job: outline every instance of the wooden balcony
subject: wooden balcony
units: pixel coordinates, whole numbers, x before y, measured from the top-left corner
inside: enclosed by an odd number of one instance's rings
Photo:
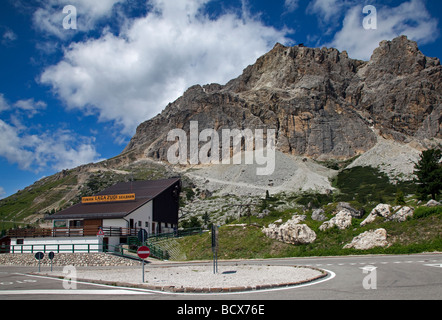
[[[29,238],[62,237],[76,237],[97,236],[99,229],[96,227],[58,227],[60,228],[46,229],[16,229],[7,231],[7,236],[11,238]],[[137,236],[139,229],[137,228],[106,227],[102,227],[103,232],[105,237],[114,236],[126,237],[129,236]]]

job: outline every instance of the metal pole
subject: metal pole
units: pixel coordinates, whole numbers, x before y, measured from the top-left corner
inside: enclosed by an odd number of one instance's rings
[[[142,283],[144,283],[144,265],[145,261],[146,260],[142,259]]]

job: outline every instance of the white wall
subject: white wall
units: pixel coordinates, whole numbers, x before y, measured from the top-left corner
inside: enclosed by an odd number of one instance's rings
[[[149,234],[152,232],[152,228],[153,208],[153,201],[149,201],[148,203],[143,206],[139,208],[129,215],[125,217],[125,220],[130,221],[130,219],[134,219],[134,227],[139,228],[145,229]],[[146,228],[146,222],[148,223],[149,227],[150,228]],[[107,223],[108,220],[104,220],[104,223]],[[141,227],[139,226],[139,222],[141,222]]]
[[[115,227],[128,228],[128,222],[123,219],[103,219],[103,227]]]
[[[52,251],[55,253],[66,253],[79,252],[87,253],[89,249],[92,252],[102,252],[102,239],[97,237],[89,237],[67,238],[60,238],[23,238],[23,245],[17,245],[17,239],[13,238],[11,240],[11,253],[29,253],[33,252],[35,253],[39,251],[48,253]]]

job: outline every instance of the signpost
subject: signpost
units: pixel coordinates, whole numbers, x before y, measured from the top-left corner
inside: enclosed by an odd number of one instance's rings
[[[212,242],[213,260],[213,271],[215,275],[218,271],[217,255],[218,249],[218,226],[214,225],[212,225]]]
[[[52,263],[55,256],[55,253],[54,252],[50,252],[48,255],[49,258],[51,262],[51,273],[53,270]]]
[[[105,236],[104,232],[102,228],[103,227],[99,227],[99,229],[97,233],[97,237],[102,238]]]
[[[144,284],[144,269],[145,259],[149,257],[150,255],[150,249],[146,246],[142,246],[138,248],[137,253],[140,259],[142,259],[142,281]]]
[[[44,257],[44,253],[42,252],[38,252],[35,254],[35,258],[39,261],[38,268],[39,266],[38,272],[40,272],[40,269],[41,261]]]

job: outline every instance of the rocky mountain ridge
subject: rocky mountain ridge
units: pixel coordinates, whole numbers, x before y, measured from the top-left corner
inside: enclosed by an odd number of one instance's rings
[[[169,131],[178,128],[188,133],[190,121],[198,121],[200,130],[212,128],[219,132],[223,129],[253,129],[261,128],[276,129],[276,148],[283,153],[320,160],[333,159],[348,159],[365,153],[376,145],[378,136],[401,143],[415,142],[417,147],[424,148],[430,143],[442,138],[441,125],[442,103],[442,67],[438,58],[428,58],[420,52],[416,43],[402,36],[390,41],[382,41],[368,62],[349,58],[346,52],[326,48],[288,47],[278,44],[268,53],[258,59],[256,63],[246,68],[242,74],[225,85],[213,84],[203,86],[197,85],[190,88],[178,99],[167,106],[161,114],[141,124],[123,153],[132,152],[138,158],[150,158],[156,160],[167,161],[167,149],[173,144],[166,139]]]

